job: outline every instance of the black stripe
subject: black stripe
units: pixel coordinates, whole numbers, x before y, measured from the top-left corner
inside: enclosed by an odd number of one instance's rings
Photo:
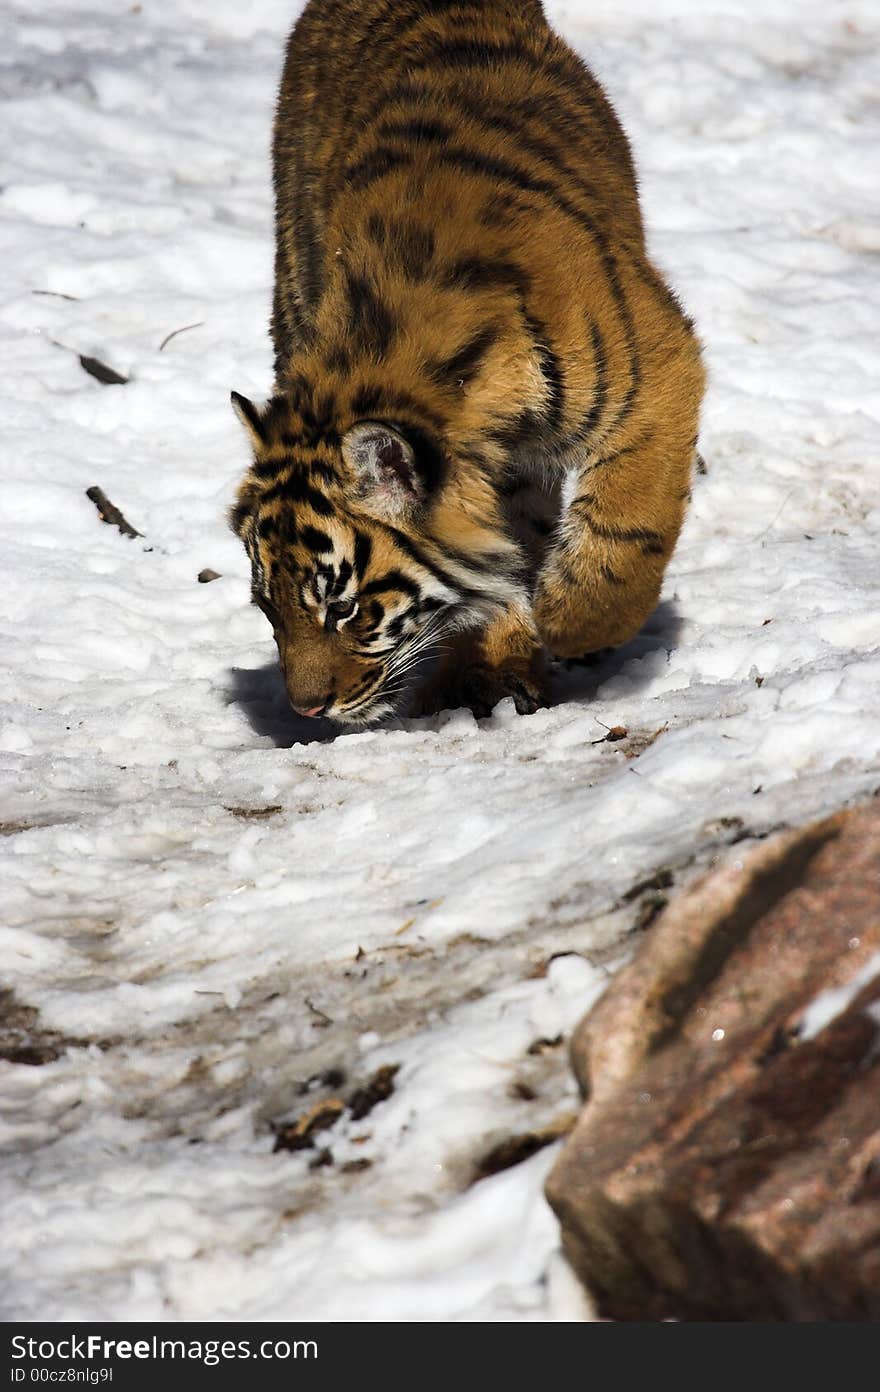
[[[472,379],[478,370],[484,357],[497,340],[499,332],[495,325],[489,324],[479,330],[450,356],[444,360],[434,361],[426,364],[425,370],[428,376],[439,383],[463,386]]]
[[[595,493],[582,492],[573,499],[569,510],[591,508],[595,506],[597,501]]]
[[[499,43],[457,39],[443,41],[430,47],[421,58],[406,63],[409,72],[430,71],[440,68],[449,71],[457,68],[477,66],[482,67],[500,66],[508,62],[524,61],[533,67],[536,56],[520,43]]]
[[[351,407],[353,414],[360,418],[370,417],[376,412],[382,399],[382,393],[381,388],[375,385],[366,385],[359,388],[352,398]]]
[[[487,438],[513,454],[531,444],[540,436],[543,426],[543,418],[530,408],[526,408],[508,421],[487,431]]]
[[[654,291],[663,304],[675,314],[690,330],[694,325],[686,318],[681,302],[650,262],[642,256],[628,254],[631,267],[646,286]]]
[[[600,566],[600,572],[603,578],[610,584],[617,586],[623,585],[623,580],[612,570],[610,566],[604,564]]]
[[[358,580],[362,579],[370,560],[372,552],[372,539],[368,534],[358,531],[355,535],[354,567]]]
[[[604,466],[615,462],[621,458],[639,451],[651,442],[654,437],[654,430],[648,427],[639,434],[635,441],[629,445],[616,450],[597,459],[590,467],[592,469]]]
[[[308,524],[299,529],[299,538],[304,545],[312,551],[318,554],[325,554],[333,550],[333,543],[331,538],[325,533]]]
[[[435,234],[431,228],[399,219],[393,219],[390,225],[391,245],[395,261],[406,275],[416,280],[424,279],[430,271],[435,251]]]
[[[323,269],[322,240],[319,234],[313,199],[301,197],[290,198],[287,190],[314,187],[317,182],[316,171],[311,168],[307,160],[307,144],[303,141],[287,141],[283,136],[285,122],[278,120],[273,147],[273,160],[276,171],[284,170],[284,179],[277,173],[275,187],[276,217],[284,217],[291,227],[294,257],[292,266],[283,248],[279,249],[279,258],[288,263],[284,278],[296,291],[305,311],[304,319],[313,317],[323,289]],[[282,107],[286,105],[282,96]]]
[[[603,539],[618,542],[637,543],[662,543],[662,536],[654,530],[641,528],[623,529],[605,525],[597,521],[590,512],[588,507],[578,508],[578,516],[582,518],[590,531]],[[578,498],[577,503],[586,501]],[[571,507],[575,506],[574,502]]]
[[[411,413],[416,419],[413,428],[429,426],[439,438],[445,433],[446,420],[430,407],[407,391],[401,390],[386,391],[376,384],[368,384],[359,388],[352,398],[351,407],[353,413],[360,419],[375,419],[393,423],[398,419],[404,434],[410,428],[405,417]]]
[[[456,593],[475,594],[476,592],[464,587],[446,571],[437,563],[430,559],[406,534],[391,526],[385,524],[387,529],[400,549],[420,566],[431,574],[442,583]]]
[[[237,536],[241,537],[245,524],[253,515],[253,506],[250,501],[232,506],[229,510],[228,517],[228,522],[231,529]]]
[[[357,190],[363,190],[376,180],[383,178],[397,169],[408,166],[412,163],[411,157],[406,153],[383,147],[373,150],[356,163],[347,167],[344,172],[344,178],[349,188]]]
[[[335,425],[336,405],[332,392],[326,391],[310,400],[302,393],[297,407],[300,417],[300,425],[298,437],[293,437],[296,443],[313,447],[319,440],[323,440],[332,446],[339,445],[339,436]],[[282,440],[291,438],[289,434],[284,434]]]
[[[255,459],[251,466],[251,471],[255,477],[264,482],[274,480],[282,471],[290,466],[291,460],[286,456],[281,458],[275,458]]]
[[[411,619],[418,610],[418,604],[409,606],[390,621],[385,630],[386,636],[392,638],[397,638],[401,636],[408,620]]]
[[[582,579],[572,568],[563,556],[558,553],[554,555],[553,562],[554,569],[567,585],[576,590],[582,588]]]
[[[385,523],[385,527],[399,547],[421,567],[462,598],[484,598],[484,590],[464,583],[426,555],[408,535]],[[517,575],[520,563],[518,559],[512,558],[506,553],[490,552],[478,559],[471,554],[459,551],[444,544],[434,542],[446,556],[478,574],[482,572],[503,572],[513,578]]]
[[[349,331],[355,350],[383,359],[396,333],[397,321],[391,309],[383,303],[366,277],[346,269],[345,274],[346,291],[351,309]]]
[[[312,200],[300,197],[293,202],[293,207],[287,210],[292,223],[295,264],[291,269],[290,280],[296,287],[306,312],[311,317],[315,314],[323,289],[322,260],[322,247],[314,214]],[[308,187],[309,181],[307,168],[303,166],[293,177],[298,187]]]
[[[329,349],[325,357],[325,363],[329,371],[334,371],[344,375],[351,370],[351,361],[347,350],[343,346],[337,345]]]
[[[351,562],[344,558],[339,566],[337,576],[333,586],[332,593],[335,594],[341,593],[345,588],[353,573],[353,567]]]
[[[272,459],[268,459],[264,462],[267,468],[274,466],[274,472],[276,476],[286,472],[298,469],[307,473],[311,467],[314,456],[305,451],[294,448],[288,450],[285,454]],[[267,477],[272,477],[267,471]]]
[[[554,432],[558,432],[564,412],[565,384],[561,362],[550,343],[549,333],[545,325],[531,314],[524,311],[524,317],[532,337],[534,349],[538,357],[541,372],[548,389],[548,400],[543,409],[547,427]]]
[[[514,581],[519,578],[525,565],[524,559],[519,554],[513,554],[507,549],[489,549],[477,555],[447,546],[444,553],[461,565],[469,568],[478,574],[497,574]]]
[[[318,482],[330,485],[339,484],[340,480],[338,472],[331,464],[319,459],[312,459],[309,466],[312,477]]]
[[[591,348],[594,373],[594,389],[591,404],[576,430],[566,443],[569,448],[584,441],[597,430],[606,405],[608,390],[608,366],[605,348],[601,333],[595,321],[590,320]]]
[[[375,213],[368,218],[366,229],[373,242],[382,251],[385,264],[390,268],[398,270],[413,280],[421,281],[429,274],[435,251],[435,235],[432,229],[410,220],[398,217],[387,218]]]
[[[626,341],[629,363],[630,382],[627,391],[619,405],[612,421],[606,424],[605,429],[607,433],[619,427],[631,412],[636,400],[641,380],[640,356],[637,344],[632,313],[620,282],[615,256],[605,244],[602,256],[603,264],[618,310]]]
[[[591,237],[602,243],[604,239],[594,218],[569,200],[550,180],[532,174],[505,158],[497,156],[488,156],[468,147],[460,145],[438,151],[436,157],[438,162],[465,172],[501,181],[526,193],[536,193],[546,198],[565,214],[581,225]]]
[[[483,227],[490,229],[507,228],[513,219],[530,213],[531,205],[515,195],[495,191],[490,199],[484,206],[480,214],[480,222]]]
[[[453,132],[451,127],[445,121],[424,117],[411,117],[383,122],[377,129],[377,133],[384,138],[430,143],[442,142],[451,139]]]
[[[575,188],[585,197],[596,198],[600,195],[596,184],[586,179],[581,171],[567,160],[557,146],[532,134],[533,120],[518,120],[513,116],[483,110],[476,104],[457,94],[444,93],[444,102],[452,103],[470,119],[488,129],[499,131],[510,136],[519,150],[530,154],[552,167],[555,174],[561,177],[567,186]],[[554,109],[546,100],[543,104],[543,118],[547,121],[552,121]],[[571,138],[570,133],[563,137],[565,148],[570,148]]]
[[[302,471],[297,471],[286,477],[280,479],[261,495],[261,502],[265,503],[277,498],[294,503],[304,503],[311,507],[314,512],[325,517],[332,515],[334,511],[333,505],[322,493],[311,487]]]
[[[372,213],[367,220],[365,227],[367,234],[376,245],[384,249],[388,238],[388,229],[387,224],[383,216],[377,213]]]
[[[417,598],[421,595],[421,590],[418,584],[398,569],[392,569],[382,576],[370,581],[361,588],[360,595],[365,596],[396,589]]]
[[[431,493],[439,487],[448,472],[448,463],[442,448],[429,432],[416,425],[406,422],[389,422],[395,425],[412,446],[414,452],[416,468],[421,478],[427,493]]]
[[[286,403],[289,411],[298,411],[304,401],[308,401],[311,396],[311,384],[302,373],[296,373],[284,380],[284,394],[272,398],[272,404],[273,413],[277,414],[283,428],[282,409]],[[290,443],[293,437],[282,428],[281,441]]]
[[[512,260],[489,258],[475,254],[464,256],[438,271],[440,282],[444,287],[465,290],[485,289],[512,286],[522,298],[527,296],[531,287],[531,281],[527,271]]]

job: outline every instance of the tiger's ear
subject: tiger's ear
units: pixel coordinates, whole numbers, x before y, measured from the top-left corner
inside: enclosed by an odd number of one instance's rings
[[[427,491],[426,480],[419,468],[412,444],[393,427],[383,422],[358,422],[347,431],[342,440],[343,457],[355,476],[356,486],[361,499],[371,511],[380,516],[396,518],[411,512],[424,501]]]
[[[250,400],[236,391],[232,391],[230,399],[234,410],[238,418],[247,430],[251,443],[255,450],[266,441],[264,420],[258,407]]]

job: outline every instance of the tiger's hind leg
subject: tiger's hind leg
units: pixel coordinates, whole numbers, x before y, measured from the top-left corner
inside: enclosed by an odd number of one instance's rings
[[[664,572],[677,540],[689,496],[694,440],[676,441],[647,426],[627,446],[585,459],[576,474],[575,492],[562,517],[538,580],[533,606],[534,618],[542,641],[553,656],[571,658],[621,644],[636,634],[658,602]]]

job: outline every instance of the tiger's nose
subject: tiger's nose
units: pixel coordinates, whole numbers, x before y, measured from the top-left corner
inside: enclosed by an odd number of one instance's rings
[[[296,713],[305,717],[317,717],[324,713],[329,702],[326,699],[322,704],[307,708],[300,706],[294,705],[293,708]]]

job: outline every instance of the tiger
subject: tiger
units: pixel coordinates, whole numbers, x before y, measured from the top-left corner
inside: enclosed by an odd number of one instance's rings
[[[537,0],[309,0],[288,41],[274,121],[275,273],[271,319],[275,382],[264,405],[233,391],[232,403],[249,436],[253,457],[229,517],[250,558],[253,600],[272,624],[290,704],[301,715],[359,727],[407,711],[462,705],[485,717],[507,696],[521,715],[545,705],[548,663],[619,646],[637,633],[656,605],[689,498],[705,372],[693,323],[647,254],[630,144],[603,89],[578,55],[552,30]]]

